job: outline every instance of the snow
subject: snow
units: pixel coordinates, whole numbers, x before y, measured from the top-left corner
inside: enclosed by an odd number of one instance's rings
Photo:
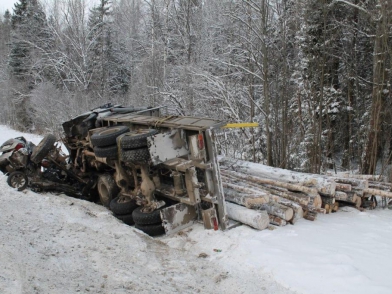
[[[302,219],[294,224],[272,230],[257,231],[246,226],[240,226],[224,232],[204,229],[201,224],[197,224],[173,236],[165,236],[153,239],[117,220],[110,211],[97,204],[51,193],[39,194],[28,191],[18,192],[7,186],[5,175],[0,175],[0,222],[2,226],[0,233],[0,293],[151,293],[155,292],[168,293],[327,293],[391,293],[392,281],[389,276],[392,269],[392,211],[380,209],[362,212],[351,208],[344,208],[331,215],[319,215],[316,221],[312,222]],[[20,134],[0,125],[0,143]],[[41,139],[37,136],[21,134],[36,143]]]

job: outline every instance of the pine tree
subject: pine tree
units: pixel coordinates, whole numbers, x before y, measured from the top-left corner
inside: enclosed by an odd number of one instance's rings
[[[45,80],[45,72],[47,64],[46,57],[52,42],[50,36],[46,20],[46,16],[40,4],[37,0],[20,0],[14,7],[14,12],[11,18],[11,46],[9,60],[10,73],[14,87],[12,100],[16,107],[16,117],[19,121],[17,126],[21,129],[27,129],[33,127],[32,112],[31,107],[29,107],[29,96],[32,89],[39,83]]]
[[[90,41],[89,60],[89,70],[93,72],[92,81],[90,88],[99,92],[104,97],[108,88],[107,81],[108,72],[107,74],[107,66],[108,42],[110,46],[109,22],[108,18],[110,15],[110,4],[109,0],[101,0],[99,5],[91,9],[88,24],[89,32],[88,37]]]

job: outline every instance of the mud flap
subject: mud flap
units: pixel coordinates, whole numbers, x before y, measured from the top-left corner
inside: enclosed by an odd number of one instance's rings
[[[183,203],[179,203],[166,208],[161,210],[161,217],[166,234],[171,234],[176,233],[181,230],[192,225],[197,217],[197,213],[195,207]]]

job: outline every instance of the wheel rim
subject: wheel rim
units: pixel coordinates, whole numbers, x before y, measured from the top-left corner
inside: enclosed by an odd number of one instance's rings
[[[26,183],[26,179],[24,175],[21,173],[19,174],[15,174],[10,181],[13,188],[19,188],[23,187]]]

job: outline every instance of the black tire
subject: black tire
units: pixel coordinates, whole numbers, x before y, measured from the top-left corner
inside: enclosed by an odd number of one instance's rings
[[[41,141],[34,149],[30,157],[31,161],[37,164],[40,163],[53,147],[55,142],[56,142],[56,138],[55,136],[51,134],[47,134]]]
[[[161,217],[160,214],[160,210],[154,210],[154,211],[150,213],[145,213],[141,211],[142,207],[138,207],[133,211],[132,215],[135,223],[139,225],[148,225],[162,223]]]
[[[125,150],[121,150],[120,148],[120,159],[124,162],[128,162],[147,163],[150,159],[150,154],[148,148],[138,148],[140,149]]]
[[[101,204],[105,206],[105,207],[109,207],[111,201],[116,197],[119,192],[119,189],[115,182],[113,178],[110,174],[103,174],[98,177],[98,182],[97,184],[99,197]]]
[[[108,127],[97,132],[92,135],[90,139],[92,144],[95,146],[99,147],[103,147],[113,145],[117,144],[116,143],[116,138],[120,135],[129,132],[129,128],[125,126],[111,126],[113,127]]]
[[[131,226],[135,224],[133,219],[132,214],[119,215],[115,214],[114,215],[115,217],[122,221],[126,224]]]
[[[116,215],[123,215],[132,214],[132,213],[138,206],[136,203],[136,201],[128,197],[123,197],[121,198],[120,196],[115,198],[110,202],[110,210]]]
[[[144,147],[148,146],[147,145],[147,138],[156,134],[159,133],[158,130],[154,129],[141,129],[137,131],[132,131],[121,135],[121,136],[117,137],[117,145],[126,150],[127,149],[134,149]]]
[[[135,228],[140,230],[149,235],[150,236],[158,236],[163,235],[165,234],[165,230],[162,224],[162,223],[158,224],[148,225],[143,225],[135,224]]]
[[[109,158],[113,158],[113,159],[117,158],[118,153],[118,149],[116,145],[111,145],[113,146],[99,147],[94,147],[94,152],[97,157]]]
[[[14,171],[8,176],[7,181],[8,185],[13,188],[18,189],[16,190],[21,191],[25,189],[28,185],[28,178],[26,174],[24,172],[20,171]]]

